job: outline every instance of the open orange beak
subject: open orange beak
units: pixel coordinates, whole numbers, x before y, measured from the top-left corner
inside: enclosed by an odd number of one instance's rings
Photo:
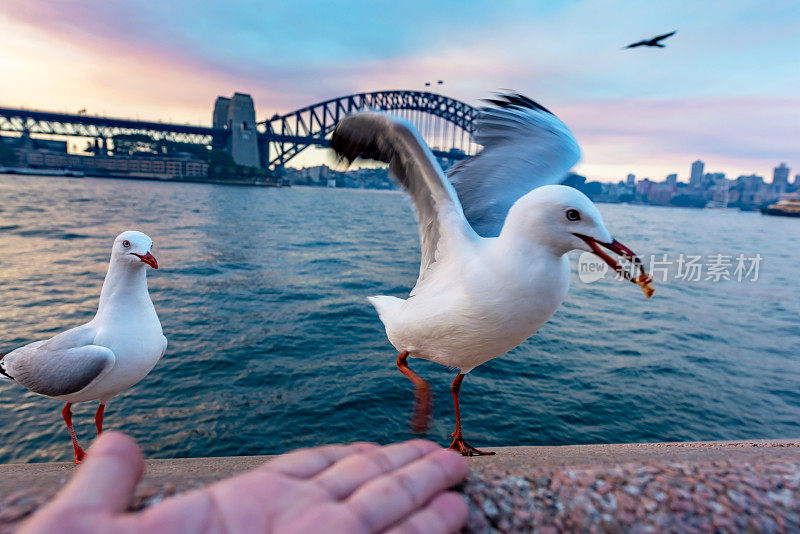
[[[646,272],[643,264],[639,257],[626,246],[615,239],[610,243],[603,243],[598,241],[591,237],[576,233],[575,235],[580,238],[588,244],[594,253],[604,260],[608,265],[624,278],[640,286],[647,298],[651,297],[654,293],[654,289],[651,284],[653,280]],[[633,274],[627,269],[617,263],[617,261],[602,250],[600,246],[604,247],[631,262],[639,271],[639,275],[634,278]]]
[[[135,253],[131,253],[139,258],[143,262],[155,269],[158,269],[158,263],[155,257],[149,252],[145,253],[147,254],[142,255]]]

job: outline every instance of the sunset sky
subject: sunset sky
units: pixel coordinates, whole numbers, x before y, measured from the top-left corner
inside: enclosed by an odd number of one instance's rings
[[[584,149],[577,171],[594,179],[617,180],[629,172],[658,179],[673,171],[686,180],[690,162],[701,157],[709,170],[726,171],[730,177],[754,171],[771,179],[773,167],[783,161],[800,173],[800,3],[795,1],[655,2],[604,0],[546,2],[314,1],[249,2],[241,1],[82,1],[4,0],[0,5],[1,106],[74,111],[85,107],[91,114],[210,125],[214,97],[240,91],[254,95],[259,120],[329,98],[362,91],[386,89],[424,89],[424,81],[445,80],[441,93],[475,104],[497,89],[512,88],[536,99],[561,117],[573,131]],[[676,29],[665,49],[620,50],[624,45]]]

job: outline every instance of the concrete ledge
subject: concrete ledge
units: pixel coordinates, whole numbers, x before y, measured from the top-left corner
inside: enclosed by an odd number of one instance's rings
[[[800,530],[800,440],[765,441],[518,447],[496,448],[497,456],[470,459],[473,470],[468,481],[460,488],[472,506],[466,532],[499,532],[585,530],[649,532],[678,531],[747,531],[775,532]],[[139,509],[173,494],[183,492],[254,467],[269,460],[270,456],[148,460],[144,479],[130,508]],[[0,466],[0,532],[11,532],[18,523],[49,499],[66,481],[76,466],[65,463],[43,464],[9,464]]]

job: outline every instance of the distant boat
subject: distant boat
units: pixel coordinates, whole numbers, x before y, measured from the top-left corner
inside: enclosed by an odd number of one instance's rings
[[[800,196],[795,196],[793,197],[789,197],[782,199],[777,203],[760,208],[762,213],[768,215],[791,217],[800,217]]]

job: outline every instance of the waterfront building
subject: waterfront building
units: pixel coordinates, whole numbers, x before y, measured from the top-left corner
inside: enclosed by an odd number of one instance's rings
[[[652,182],[649,178],[645,178],[637,182],[636,189],[636,195],[640,197],[647,197],[654,182]]]
[[[764,183],[764,179],[760,176],[755,174],[749,175],[743,175],[738,177],[736,181],[738,187],[746,191],[758,191]]]
[[[668,205],[675,193],[675,186],[666,182],[656,183],[651,181],[646,195],[646,199],[649,203],[657,205]]]
[[[165,157],[156,155],[143,155],[129,156],[117,155],[112,157],[69,154],[64,151],[58,151],[23,148],[15,148],[19,166],[37,169],[71,169],[98,176],[123,176],[158,179],[187,178],[207,178],[209,166],[207,162],[188,156]]]

